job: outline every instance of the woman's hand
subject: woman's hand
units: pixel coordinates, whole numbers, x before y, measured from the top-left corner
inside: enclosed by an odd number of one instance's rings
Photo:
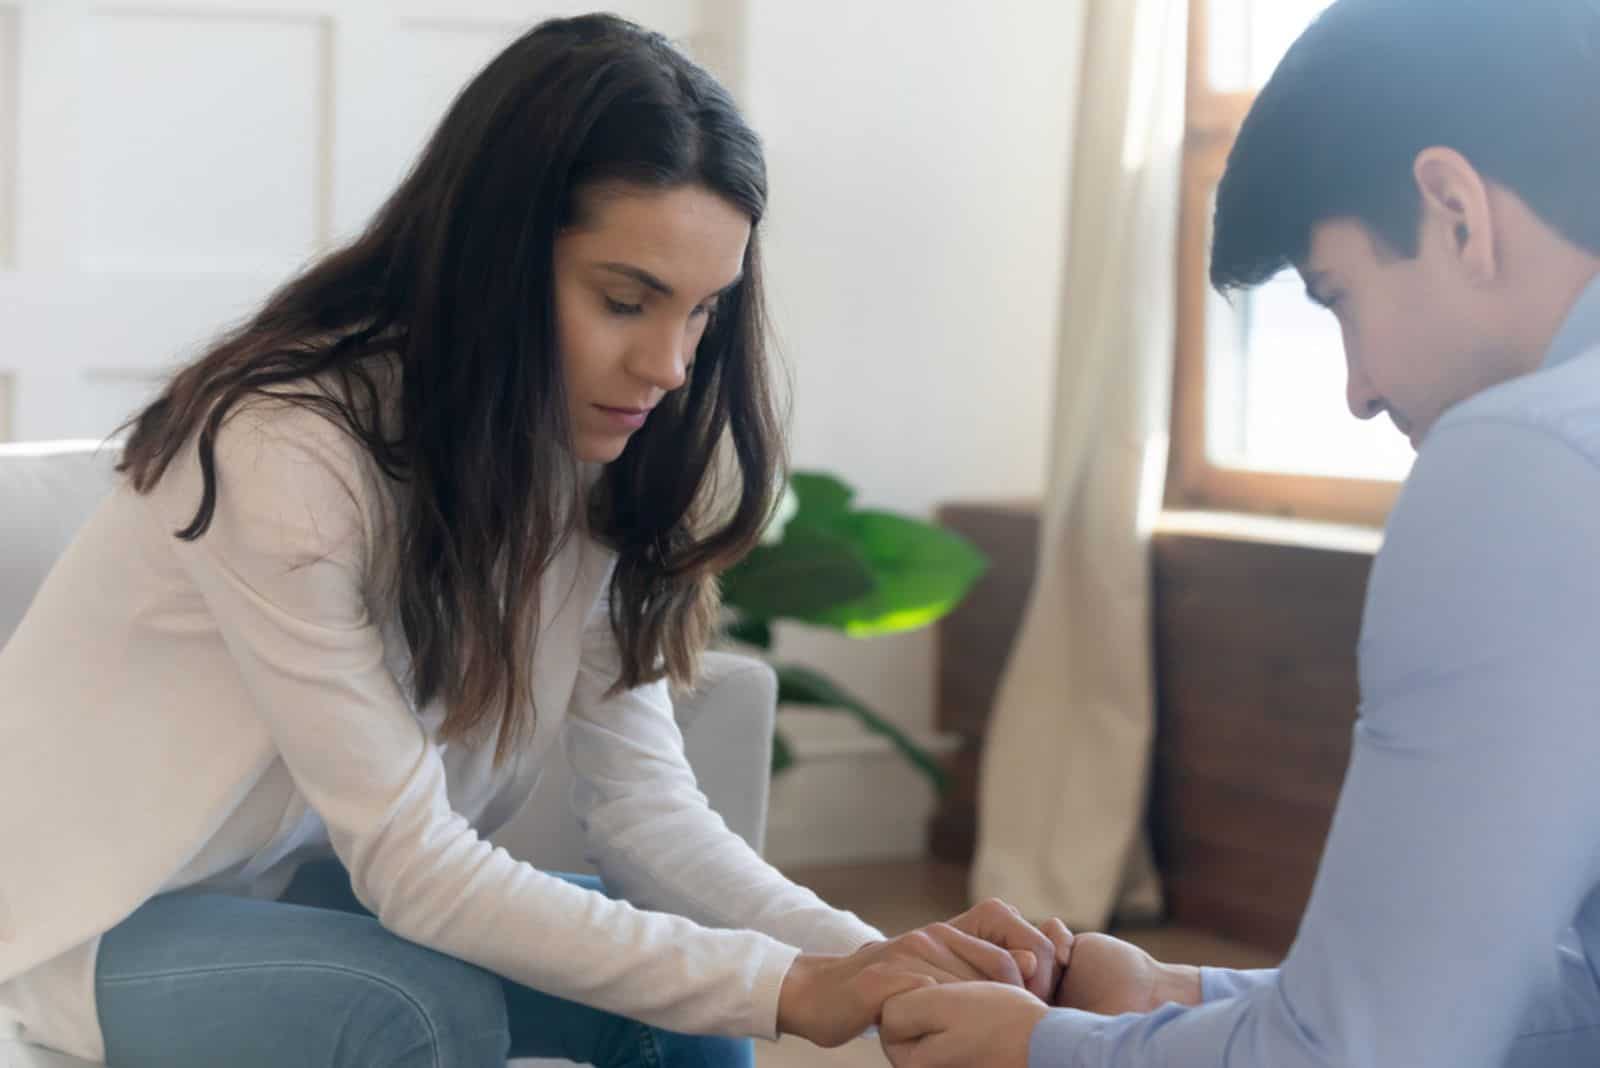
[[[1024,975],[1011,951],[944,922],[915,930],[891,940],[871,943],[849,956],[801,955],[784,980],[779,999],[778,1026],[781,1033],[798,1035],[820,1046],[833,1047],[855,1038],[877,1022],[885,1001],[899,994],[940,983],[987,980],[1022,987]]]
[[[1037,927],[1027,921],[1017,909],[998,899],[990,898],[950,921],[957,929],[1006,949],[1018,963],[1024,986],[1041,1001],[1048,1001],[1058,986],[1062,973],[1068,966],[1075,937],[1061,920],[1053,918]]]

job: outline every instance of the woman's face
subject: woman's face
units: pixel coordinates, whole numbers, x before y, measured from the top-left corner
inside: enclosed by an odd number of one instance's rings
[[[618,186],[585,195],[580,221],[557,237],[554,254],[557,331],[575,450],[579,461],[606,463],[616,459],[662,398],[685,383],[698,345],[720,296],[739,282],[751,228],[750,218],[728,201],[698,185],[660,191],[634,186]]]

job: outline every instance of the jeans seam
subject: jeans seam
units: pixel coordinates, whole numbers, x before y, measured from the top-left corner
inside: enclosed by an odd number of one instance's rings
[[[656,1033],[652,1027],[640,1025],[639,1030],[641,1038],[640,1043],[640,1059],[647,1068],[660,1068],[662,1061],[659,1045],[656,1039]]]
[[[436,1067],[440,1064],[437,1045],[430,1040],[421,1040],[399,1051],[396,1055],[396,1060],[402,1060],[414,1050],[425,1045],[432,1045],[433,1063]],[[504,1034],[504,1030],[496,1028],[479,1032],[475,1032],[464,1034],[458,1037],[467,1040],[474,1040],[480,1038],[498,1039]]]
[[[208,966],[133,974],[111,978],[100,977],[98,984],[104,987],[158,979],[167,979],[250,972],[271,968],[303,971],[332,973],[354,977],[387,989],[396,994],[414,1010],[424,1023],[428,1037],[412,1047],[426,1043],[430,1048],[435,1068],[440,1064],[439,1028],[422,1004],[401,986],[383,977],[357,969],[335,964],[313,963],[302,961],[279,961],[275,962],[255,962],[248,964]]]

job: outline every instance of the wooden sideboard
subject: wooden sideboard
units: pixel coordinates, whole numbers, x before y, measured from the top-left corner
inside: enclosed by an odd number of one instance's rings
[[[1196,533],[1163,533],[1155,537],[1152,554],[1158,717],[1149,813],[1153,842],[1168,894],[1169,920],[1281,953],[1290,944],[1311,888],[1348,758],[1357,701],[1355,649],[1371,554],[1357,549],[1302,546]],[[930,852],[944,860],[970,861],[975,831],[976,772],[994,693],[1027,603],[1038,545],[1038,511],[1028,504],[959,504],[942,507],[938,520],[972,540],[991,557],[993,567],[962,607],[939,626],[937,716],[940,729],[960,735],[966,744],[950,761],[953,784],[930,827]]]

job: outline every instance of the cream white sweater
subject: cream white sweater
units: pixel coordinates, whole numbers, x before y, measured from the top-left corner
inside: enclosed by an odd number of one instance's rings
[[[0,1024],[9,1016],[27,1039],[94,1061],[104,1059],[92,988],[98,937],[155,894],[194,887],[275,898],[305,858],[333,851],[350,871],[356,893],[390,931],[546,991],[673,1030],[773,1037],[780,983],[799,950],[848,953],[879,933],[784,879],[723,825],[696,787],[663,683],[607,697],[619,668],[604,598],[613,558],[589,540],[572,540],[544,577],[533,676],[539,723],[532,739],[497,771],[488,747],[435,742],[442,708],[415,708],[406,696],[407,650],[379,588],[394,535],[395,495],[359,447],[317,414],[263,402],[233,416],[216,443],[220,493],[211,531],[192,544],[171,536],[192,517],[202,483],[191,448],[147,498],[121,486],[98,510],[52,572],[0,660]],[[592,855],[618,902],[546,875],[483,840],[521,807],[544,761],[566,753]]]

